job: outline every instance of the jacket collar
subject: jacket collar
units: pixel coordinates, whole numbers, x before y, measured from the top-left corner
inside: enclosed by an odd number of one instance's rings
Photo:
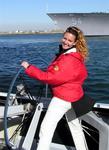
[[[64,50],[63,51],[62,45],[59,45],[59,53],[56,54],[56,59],[62,54],[68,54],[66,53],[76,52],[77,51],[75,45],[72,47],[68,49]]]
[[[77,52],[76,48],[74,47],[72,48],[71,48],[64,53],[65,54],[73,52]]]

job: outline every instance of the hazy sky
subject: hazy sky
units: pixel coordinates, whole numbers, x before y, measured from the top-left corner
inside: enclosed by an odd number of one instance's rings
[[[48,12],[52,12],[50,13],[57,12],[65,12],[69,13],[74,12],[109,12],[109,0],[59,0],[61,1],[57,0],[0,0],[0,31],[7,31],[26,30],[38,30],[49,29],[54,27],[54,23],[53,22],[47,15]]]

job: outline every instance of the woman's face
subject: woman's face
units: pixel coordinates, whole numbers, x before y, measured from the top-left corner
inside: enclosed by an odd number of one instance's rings
[[[63,37],[61,41],[62,45],[62,48],[65,49],[65,50],[71,48],[74,44],[75,46],[75,39],[76,39],[75,35],[72,34],[68,32],[66,32]]]

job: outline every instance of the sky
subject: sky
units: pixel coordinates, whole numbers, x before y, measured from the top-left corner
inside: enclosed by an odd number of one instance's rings
[[[57,0],[0,0],[0,32],[3,32],[20,30],[24,31],[28,30],[47,30],[55,28],[54,22],[51,20],[47,14],[48,13],[64,13],[83,12],[109,12],[109,0],[59,0],[61,1]]]

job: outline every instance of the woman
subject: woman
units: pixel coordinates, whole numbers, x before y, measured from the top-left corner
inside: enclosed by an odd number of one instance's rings
[[[61,43],[62,50],[61,51],[54,60],[48,67],[46,71],[45,72],[34,66],[25,61],[23,61],[21,65],[25,68],[25,72],[31,77],[39,80],[50,85],[53,93],[53,97],[50,103],[47,111],[43,121],[41,125],[41,127],[39,135],[40,138],[37,150],[49,150],[51,141],[58,122],[62,118],[65,113],[66,115],[73,139],[77,150],[87,150],[84,138],[84,135],[80,124],[78,118],[74,119],[75,117],[75,113],[73,109],[71,109],[73,104],[74,103],[78,101],[83,97],[84,93],[82,86],[84,82],[84,81],[87,77],[87,71],[84,62],[86,59],[88,55],[88,51],[87,46],[84,35],[83,35],[82,31],[78,28],[73,26],[74,27],[68,27],[64,33]],[[73,119],[70,118],[69,114],[69,110],[73,110]]]

